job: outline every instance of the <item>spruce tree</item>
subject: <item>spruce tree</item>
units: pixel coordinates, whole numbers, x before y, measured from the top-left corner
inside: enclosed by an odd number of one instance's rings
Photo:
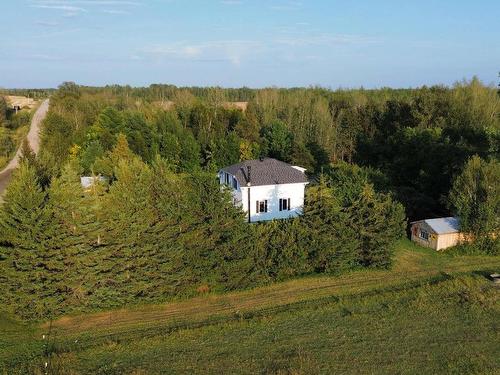
[[[101,224],[98,216],[103,186],[98,182],[90,189],[84,190],[80,183],[80,176],[78,163],[77,159],[71,159],[62,171],[61,176],[53,180],[48,191],[49,198],[47,208],[52,224],[46,247],[63,259],[64,267],[59,274],[53,275],[61,283],[60,292],[61,303],[59,309],[67,308],[63,304],[74,306],[85,303],[87,295],[92,289],[93,278],[98,272],[95,266],[98,260],[95,248],[98,244],[102,231]]]
[[[0,224],[2,239],[16,248],[26,250],[33,250],[38,249],[44,238],[44,227],[47,223],[46,213],[44,209],[46,197],[46,193],[42,190],[38,180],[35,168],[23,161],[14,173],[13,178],[6,191],[0,217]]]
[[[114,282],[114,290],[107,289],[114,294],[106,296],[112,302],[114,298],[120,298],[115,294],[119,293],[124,297],[132,299],[136,295],[147,295],[146,290],[149,281],[147,275],[152,266],[150,254],[158,244],[155,238],[149,235],[156,218],[152,203],[150,190],[153,177],[150,168],[136,157],[130,161],[123,159],[119,161],[114,173],[116,179],[109,188],[109,193],[104,196],[101,209],[101,215],[104,234],[102,240],[101,257],[101,267],[102,277],[109,277]]]
[[[354,229],[348,225],[348,215],[339,203],[339,199],[334,195],[334,191],[327,185],[325,177],[321,176],[318,184],[309,188],[307,192],[306,200],[304,210],[304,222],[309,231],[307,236],[311,262],[316,271],[321,272],[337,273],[352,268],[356,265],[359,245]]]
[[[46,194],[39,184],[35,169],[23,161],[16,171],[4,197],[4,203],[0,212],[0,241],[7,245],[4,249],[4,256],[7,262],[7,271],[9,275],[6,293],[10,295],[13,301],[12,305],[18,307],[24,317],[46,317],[52,314],[53,298],[56,294],[57,288],[53,276],[61,267],[61,259],[47,248],[48,233],[52,224],[46,210]]]
[[[406,223],[404,208],[400,203],[394,201],[389,194],[376,193],[371,185],[367,184],[363,189],[360,195],[347,210],[349,214],[348,225],[354,229],[357,237],[361,241],[358,260],[360,264],[364,266],[386,268],[391,267],[396,240],[400,239],[404,234]]]

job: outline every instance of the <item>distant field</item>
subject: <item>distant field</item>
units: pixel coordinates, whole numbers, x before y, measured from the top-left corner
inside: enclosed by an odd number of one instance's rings
[[[46,357],[41,334],[49,332],[49,325],[33,328],[0,316],[0,360],[7,374],[32,372],[48,358],[50,373],[59,374],[261,373],[292,374],[339,373],[471,374],[492,374],[500,372],[500,326],[499,290],[483,275],[500,268],[500,257],[453,257],[423,249],[403,240],[399,247],[394,270],[355,272],[337,277],[309,277],[242,292],[214,295],[160,305],[62,318],[51,325]]]
[[[38,104],[39,103],[37,100],[30,98],[22,96],[18,96],[9,95],[5,96],[5,98],[10,105],[14,106],[18,106],[21,108],[27,108],[31,109],[35,108]]]

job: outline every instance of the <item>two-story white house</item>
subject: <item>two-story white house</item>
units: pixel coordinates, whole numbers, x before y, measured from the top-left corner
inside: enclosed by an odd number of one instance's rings
[[[267,220],[288,218],[302,214],[304,202],[304,195],[305,187],[308,183],[304,168],[293,166],[281,161],[270,158],[263,158],[255,160],[249,160],[223,168],[219,172],[220,183],[231,189],[234,204],[240,206],[247,215],[248,222],[255,222]]]

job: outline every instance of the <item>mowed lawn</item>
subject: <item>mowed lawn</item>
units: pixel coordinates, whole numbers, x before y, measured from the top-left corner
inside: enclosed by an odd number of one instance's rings
[[[184,301],[63,318],[50,324],[30,327],[3,317],[0,329],[0,369],[9,374],[41,371],[44,362],[48,362],[49,374],[105,374],[222,373],[239,374],[267,373],[286,374],[341,373],[362,374],[394,373],[423,374],[500,374],[500,290],[484,276],[500,268],[500,257],[453,257],[417,247],[403,240],[398,249],[395,267],[388,271],[359,271],[336,277],[308,277],[241,292],[204,296]],[[50,335],[45,348],[41,335],[50,331]]]

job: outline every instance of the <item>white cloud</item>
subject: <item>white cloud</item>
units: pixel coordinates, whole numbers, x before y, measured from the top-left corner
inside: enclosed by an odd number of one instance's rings
[[[79,28],[75,28],[73,29],[55,30],[50,32],[38,34],[31,37],[36,39],[43,38],[48,38],[62,35],[66,35],[72,33],[77,33],[83,30]]]
[[[73,13],[88,12],[85,8],[68,5],[60,4],[36,4],[31,6],[34,8],[49,9],[57,10],[61,10],[64,11],[68,13]]]
[[[57,56],[45,54],[32,54],[25,57],[33,60],[52,61],[56,61],[61,60],[61,58]]]
[[[273,10],[280,11],[293,11],[298,10],[302,8],[302,2],[298,1],[279,1],[275,3],[270,5],[269,8]]]
[[[130,14],[130,11],[123,10],[109,9],[105,9],[101,11],[104,13],[116,15],[125,15]]]
[[[313,46],[330,46],[346,44],[368,44],[381,42],[376,38],[359,35],[347,34],[321,34],[319,35],[308,35],[285,38],[281,38],[274,40],[278,44],[287,45],[292,47]]]
[[[103,12],[111,14],[125,14],[129,13],[130,8],[138,6],[142,4],[142,1],[120,0],[31,0],[31,7],[41,9],[62,11],[64,16],[74,16],[91,11],[95,9],[106,7],[105,9],[101,9]]]
[[[135,56],[145,59],[153,59],[158,61],[175,60],[198,61],[228,61],[234,65],[238,65],[250,59],[257,59],[263,56],[281,58],[288,55],[293,57],[294,61],[303,60],[311,61],[320,59],[317,50],[340,45],[367,44],[380,42],[378,39],[366,36],[345,34],[329,34],[309,35],[303,34],[298,36],[270,39],[260,41],[254,40],[228,40],[210,41],[195,43],[186,41],[152,44],[136,52]]]
[[[238,65],[246,58],[263,48],[263,44],[261,42],[246,40],[223,40],[219,41],[212,41],[197,43],[178,42],[163,44],[158,44],[147,47],[140,52],[157,59],[176,59],[196,61],[229,61],[234,65]]]
[[[48,28],[58,27],[60,23],[48,21],[38,21],[34,23],[36,24],[36,25]]]

